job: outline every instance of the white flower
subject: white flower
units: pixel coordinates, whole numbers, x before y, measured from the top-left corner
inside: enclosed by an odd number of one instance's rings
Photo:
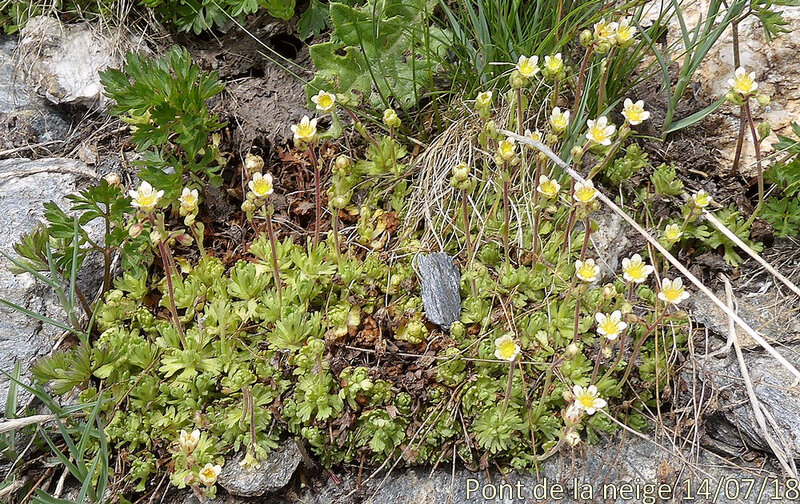
[[[316,105],[316,109],[322,112],[329,112],[334,109],[336,100],[336,96],[321,89],[316,96],[312,96],[311,101]]]
[[[198,207],[198,198],[199,194],[197,189],[190,190],[188,187],[184,187],[181,195],[179,199],[180,205],[180,210],[183,215],[189,214],[194,212]]]
[[[597,196],[597,191],[594,186],[592,180],[587,180],[585,183],[581,182],[576,183],[574,190],[573,198],[579,203],[583,204],[587,204],[592,202]]]
[[[696,193],[692,195],[693,204],[700,208],[705,208],[709,206],[712,202],[712,198],[709,193],[708,194],[705,190],[701,190]]]
[[[643,100],[639,100],[635,102],[628,98],[624,99],[624,105],[622,114],[630,125],[637,125],[650,118],[650,112],[645,110]]]
[[[586,134],[586,139],[604,146],[607,146],[611,144],[611,140],[616,130],[615,125],[608,122],[608,120],[604,115],[595,120],[587,120],[587,124],[588,130]]]
[[[635,27],[630,25],[630,18],[621,18],[616,28],[615,37],[618,44],[623,45],[633,40],[634,37],[637,31]]]
[[[248,184],[249,189],[259,198],[263,198],[273,193],[273,179],[270,173],[263,174],[259,173],[254,173],[252,180]]]
[[[510,161],[516,156],[516,152],[515,139],[511,137],[507,137],[506,139],[499,142],[498,147],[498,154],[500,158],[504,161]]]
[[[566,130],[569,123],[570,114],[570,110],[564,110],[563,113],[559,107],[555,107],[552,111],[549,120],[550,124],[552,128],[555,133],[560,133]]]
[[[600,397],[597,387],[594,385],[590,385],[586,388],[576,385],[573,388],[573,392],[575,403],[576,404],[589,415],[593,415],[597,410],[606,406],[606,401]]]
[[[604,42],[615,43],[617,33],[618,23],[614,22],[609,22],[602,18],[600,21],[594,24],[594,36],[598,42]]]
[[[317,119],[310,119],[305,115],[297,125],[292,125],[291,130],[294,135],[294,140],[296,144],[301,144],[309,142],[313,142],[316,138],[317,132]]]
[[[525,56],[520,56],[516,65],[516,68],[523,77],[528,78],[533,77],[539,71],[538,62],[538,56],[533,56],[529,57]]]
[[[558,196],[558,194],[561,188],[560,184],[554,179],[550,179],[545,175],[540,175],[539,183],[536,190],[550,200]]]
[[[681,238],[683,234],[681,227],[677,224],[670,224],[666,226],[663,235],[667,241],[674,242]]]
[[[627,328],[627,323],[622,321],[622,315],[620,310],[616,310],[609,314],[597,313],[595,316],[597,323],[597,332],[611,341],[616,340],[624,329]]]
[[[491,105],[493,97],[493,93],[490,89],[482,92],[477,95],[476,100],[476,106],[480,108],[487,108]]]
[[[680,277],[672,280],[665,278],[662,281],[661,289],[658,293],[658,298],[666,303],[676,305],[689,297],[689,293],[685,291],[682,280]]]
[[[129,194],[132,199],[131,205],[147,213],[152,212],[156,207],[160,199],[164,194],[163,190],[156,191],[148,182],[144,181],[143,180],[137,190],[130,190]]]
[[[542,142],[543,138],[541,133],[538,129],[533,131],[529,130],[531,129],[526,129],[523,135],[533,141]],[[534,147],[530,145],[530,148],[534,149]]]
[[[758,89],[758,84],[755,80],[755,72],[750,72],[749,75],[743,67],[736,68],[736,70],[733,78],[728,80],[728,83],[732,91],[736,92],[746,97],[754,93]]]
[[[505,334],[495,340],[495,350],[494,354],[497,359],[511,362],[515,360],[520,351],[520,347],[519,346],[511,335],[512,334]]]
[[[622,262],[623,273],[623,277],[627,282],[641,283],[645,281],[650,274],[654,271],[654,267],[644,262],[639,254],[635,254],[630,258],[624,258]]]
[[[179,445],[182,451],[188,455],[192,453],[196,448],[199,442],[200,438],[200,430],[195,429],[190,433],[184,430],[181,430],[179,436]]]
[[[556,75],[564,69],[564,65],[561,53],[557,53],[553,56],[544,56],[544,67],[547,74]]]
[[[596,265],[594,260],[590,258],[584,261],[576,260],[575,264],[576,276],[581,280],[590,283],[597,281],[599,277],[600,267]]]
[[[211,463],[207,463],[200,471],[198,474],[200,481],[205,485],[209,487],[215,484],[220,473],[222,469],[220,465],[212,465]]]

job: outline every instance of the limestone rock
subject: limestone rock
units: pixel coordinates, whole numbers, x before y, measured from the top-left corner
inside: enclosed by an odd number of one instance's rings
[[[17,69],[15,54],[18,44],[15,36],[2,36],[0,40],[0,151],[28,145],[50,142],[54,143],[68,136],[71,122],[67,116],[56,110],[35,94],[31,88],[25,84],[21,74]]]
[[[34,161],[23,159],[0,160],[0,251],[13,255],[12,246],[42,219],[44,210],[43,203],[53,201],[66,209],[67,203],[65,196],[72,193],[93,176],[93,172],[79,161],[59,158],[47,158]],[[16,361],[21,361],[23,375],[37,358],[47,354],[53,347],[54,340],[61,331],[4,306],[0,306],[0,369],[9,373],[13,370]],[[51,290],[28,274],[14,276],[8,269],[9,264],[4,257],[0,257],[0,297],[15,304],[57,320],[64,321],[64,313]],[[103,275],[86,264],[81,277],[94,282],[94,290]],[[0,411],[4,407],[8,385],[4,376],[0,376]],[[90,285],[86,291],[95,294]]]
[[[39,16],[30,19],[22,30],[19,46],[20,66],[29,82],[41,96],[56,104],[70,104],[102,109],[106,104],[99,72],[109,67],[118,67],[122,66],[124,50],[131,45],[124,36],[112,34],[98,26],[86,23],[70,25],[65,25],[53,17]]]
[[[257,467],[250,469],[243,469],[240,464],[244,457],[243,453],[226,463],[218,479],[220,485],[232,495],[242,497],[259,497],[268,493],[278,491],[287,485],[299,464],[302,457],[295,440],[290,439],[283,442],[277,449],[270,453],[267,460],[261,462]]]

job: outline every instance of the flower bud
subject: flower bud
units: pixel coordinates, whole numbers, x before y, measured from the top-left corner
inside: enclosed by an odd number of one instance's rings
[[[572,158],[576,161],[580,161],[584,153],[584,151],[583,147],[579,145],[576,145],[571,148],[570,153]]]
[[[602,295],[605,300],[609,300],[616,296],[617,292],[615,286],[612,284],[606,284],[603,288]]]
[[[334,172],[338,175],[342,176],[348,174],[351,166],[351,161],[349,157],[345,155],[339,155],[336,159],[335,163]]]
[[[251,199],[247,199],[242,203],[241,207],[242,211],[243,211],[247,213],[251,213],[255,211],[256,207],[254,203]]]
[[[245,159],[245,166],[247,173],[249,176],[253,174],[262,170],[264,165],[264,161],[262,157],[254,154],[248,153]]]
[[[591,46],[594,40],[593,34],[590,30],[586,29],[580,33],[579,39],[580,43],[583,47],[587,47]]]
[[[176,237],[176,239],[182,246],[187,247],[189,246],[193,243],[193,239],[190,235],[186,233],[182,233]]]
[[[574,343],[570,343],[565,349],[565,357],[567,358],[571,358],[578,354],[579,350],[578,344]]]
[[[121,181],[119,174],[113,172],[108,174],[104,177],[104,179],[110,187],[111,186],[116,187],[120,185]]]
[[[578,405],[572,402],[566,409],[562,411],[562,417],[568,425],[575,425],[579,423],[581,419],[582,415],[582,411]]]
[[[770,96],[766,94],[759,94],[755,97],[760,105],[765,106],[765,107],[769,105],[771,100]]]
[[[129,233],[130,237],[135,239],[136,238],[141,234],[144,229],[144,225],[140,223],[136,223],[129,228]]]
[[[528,84],[528,79],[521,75],[521,74],[518,70],[514,70],[511,74],[509,78],[509,82],[512,89],[520,89]]]
[[[159,244],[162,240],[163,237],[161,231],[157,230],[158,229],[153,229],[149,235],[150,239],[153,244]]]
[[[757,128],[758,136],[759,139],[762,140],[771,134],[771,126],[768,122],[764,121],[759,124]]]
[[[396,128],[401,125],[401,121],[395,110],[391,108],[389,108],[384,111],[383,116],[383,121],[385,125],[391,128]]]
[[[609,52],[612,47],[612,45],[609,41],[603,40],[596,44],[596,48],[595,51],[599,54],[605,54]]]

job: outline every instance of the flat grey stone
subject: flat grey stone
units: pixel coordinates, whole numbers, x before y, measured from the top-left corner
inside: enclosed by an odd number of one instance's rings
[[[423,304],[426,315],[429,320],[445,329],[449,329],[450,325],[459,319],[461,311],[460,284],[460,272],[454,262],[452,257],[445,253],[438,252],[427,255],[419,255],[417,261],[422,287],[422,296]]]
[[[244,457],[244,453],[240,452],[236,457],[226,462],[218,479],[219,484],[232,495],[240,497],[259,497],[268,493],[278,491],[287,485],[299,464],[302,457],[295,440],[290,439],[285,441],[275,450],[269,454],[267,460],[261,462],[258,466],[251,469],[244,469],[240,464]]]
[[[34,161],[23,159],[0,160],[0,250],[14,256],[13,246],[25,234],[32,230],[38,222],[43,220],[43,203],[53,201],[63,208],[69,208],[65,197],[92,181],[92,172],[81,161],[59,158],[46,158]],[[15,362],[20,361],[24,377],[31,365],[38,358],[49,353],[61,330],[45,324],[4,306],[0,306],[0,369],[9,373],[13,371]],[[65,323],[64,313],[52,291],[29,274],[13,275],[8,269],[9,264],[6,259],[0,256],[0,297],[13,303]],[[87,261],[79,278],[84,281],[79,283],[88,296],[94,296],[103,275],[91,261]],[[0,411],[4,408],[8,386],[7,379],[0,374]],[[96,227],[92,237],[97,240],[100,228]]]

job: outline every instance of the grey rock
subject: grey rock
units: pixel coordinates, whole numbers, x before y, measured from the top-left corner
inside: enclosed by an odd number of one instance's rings
[[[793,458],[800,459],[800,389],[793,375],[762,349],[762,347],[737,326],[737,339],[743,351],[743,359],[756,395],[768,415],[774,419],[774,423],[768,422],[771,437],[784,447]],[[746,447],[770,452],[771,448],[756,420],[746,391],[745,384],[734,350],[730,349],[716,356],[696,355],[698,376],[716,394],[725,394],[721,401],[725,406],[717,412],[718,421],[728,424],[715,426],[717,441],[732,446],[744,443]],[[800,367],[800,318],[782,304],[765,303],[767,293],[750,297],[734,296],[738,315],[761,335],[794,366]],[[706,327],[719,340],[712,341],[709,350],[720,349],[728,337],[728,317],[705,296],[698,294],[690,298],[688,305],[692,318]],[[724,300],[724,292],[716,292],[717,297]]]
[[[591,233],[590,238],[594,250],[597,255],[597,261],[601,268],[601,279],[610,280],[621,270],[621,259],[633,253],[632,249],[633,245],[628,236],[630,228],[618,215],[607,209],[592,215],[592,219],[597,223],[598,228]]]
[[[267,460],[260,463],[257,467],[250,469],[243,469],[240,464],[244,457],[243,453],[226,463],[218,479],[220,485],[232,495],[240,497],[258,497],[271,492],[275,492],[286,486],[300,463],[302,456],[296,443],[292,438],[283,442],[277,449],[270,453]]]
[[[73,104],[102,109],[106,104],[99,72],[109,67],[121,67],[125,49],[131,46],[127,38],[123,37],[120,30],[115,34],[103,28],[88,23],[65,25],[56,19],[44,15],[30,18],[22,30],[19,46],[20,65],[28,81],[40,95],[57,104]]]
[[[490,481],[485,472],[471,472],[462,468],[441,467],[434,471],[427,469],[396,469],[384,480],[384,471],[358,489],[356,483],[356,477],[350,474],[339,475],[343,482],[337,485],[329,480],[322,489],[302,491],[298,494],[284,497],[287,501],[311,504],[348,504],[358,502],[373,504],[465,504],[536,503],[583,504],[591,502],[616,503],[648,502],[661,485],[666,499],[653,502],[684,502],[688,479],[697,504],[713,502],[696,494],[701,481],[708,481],[713,495],[717,482],[754,478],[760,487],[762,481],[771,482],[774,476],[760,467],[750,469],[732,464],[705,450],[694,453],[672,453],[652,442],[629,436],[624,440],[614,439],[594,446],[579,448],[573,453],[563,452],[544,462],[538,474],[509,472],[505,476],[493,471]],[[717,499],[717,502],[756,503],[758,491],[758,487],[745,499],[743,488],[736,499]],[[774,494],[774,484],[767,484],[760,502],[767,502]],[[728,494],[734,494],[734,484]],[[362,480],[369,474],[366,470]]]
[[[15,52],[18,46],[16,37],[4,36],[0,38],[0,150],[10,149],[31,144],[54,142],[66,138],[69,132],[71,121],[66,115],[52,108],[33,92],[23,79],[16,62]]]
[[[53,201],[66,209],[65,196],[73,192],[92,178],[93,173],[79,161],[59,158],[50,158],[33,161],[25,159],[0,160],[0,250],[8,254],[14,253],[12,247],[23,235],[31,230],[43,217],[43,203]],[[36,358],[48,354],[61,331],[4,306],[0,306],[0,369],[10,373],[14,368],[15,362],[20,361],[24,375]],[[63,322],[64,314],[54,295],[47,287],[28,274],[14,276],[8,269],[9,264],[5,258],[0,257],[0,297],[22,307]],[[97,287],[97,280],[102,278],[89,261],[81,273],[82,285],[88,296],[93,294]],[[0,409],[4,408],[8,384],[4,376],[0,376]],[[98,237],[100,229],[96,228],[94,238]]]
[[[445,329],[449,329],[450,325],[459,319],[461,311],[460,284],[460,272],[453,260],[448,254],[439,252],[426,255],[419,255],[417,261],[422,287],[422,297],[425,313],[429,320]]]

